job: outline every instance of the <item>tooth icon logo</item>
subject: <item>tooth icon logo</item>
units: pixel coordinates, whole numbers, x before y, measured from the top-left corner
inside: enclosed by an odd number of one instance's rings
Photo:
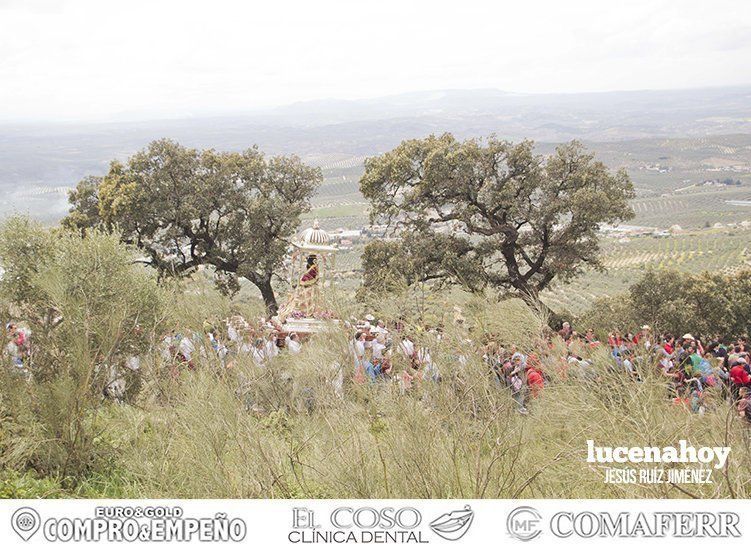
[[[461,510],[457,510],[441,515],[430,523],[431,530],[444,539],[451,541],[456,541],[462,538],[469,529],[474,518],[474,513],[468,504]]]

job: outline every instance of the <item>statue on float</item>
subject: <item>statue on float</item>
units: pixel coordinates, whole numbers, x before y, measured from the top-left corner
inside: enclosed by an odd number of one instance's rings
[[[293,288],[287,300],[281,307],[278,314],[280,321],[285,324],[285,329],[298,332],[310,332],[321,328],[322,318],[329,317],[324,304],[321,290],[325,283],[325,279],[329,271],[333,267],[335,253],[339,250],[330,243],[330,235],[322,228],[316,219],[312,227],[305,230],[292,244],[292,250],[290,272],[290,281]]]
[[[317,284],[318,280],[318,268],[317,255],[312,254],[307,257],[307,267],[305,273],[301,277],[299,281],[299,285],[303,287],[309,287]]]

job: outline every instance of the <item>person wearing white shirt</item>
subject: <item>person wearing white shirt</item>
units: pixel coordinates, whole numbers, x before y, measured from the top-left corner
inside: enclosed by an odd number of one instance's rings
[[[230,341],[233,342],[238,342],[241,340],[240,335],[238,331],[233,325],[230,321],[227,326],[227,335]]]
[[[264,366],[264,352],[263,350],[259,348],[253,347],[252,352],[253,357],[254,361],[257,366]]]
[[[299,342],[299,338],[297,333],[292,332],[286,339],[286,346],[290,353],[294,355],[301,353],[301,343]]]
[[[364,363],[365,357],[365,351],[366,347],[365,345],[364,334],[362,331],[359,331],[355,334],[355,338],[353,343],[354,361],[356,367]]]
[[[140,357],[138,356],[132,356],[127,359],[125,364],[126,368],[127,368],[132,371],[138,371],[140,368]]]
[[[386,348],[385,342],[385,338],[383,334],[379,334],[376,338],[372,343],[372,347],[373,359],[374,361],[379,360],[383,358],[383,352]]]
[[[249,341],[245,341],[240,345],[239,352],[242,354],[246,354],[251,353],[254,351],[255,347],[253,343]]]
[[[276,333],[270,333],[265,345],[265,355],[266,359],[270,361],[272,359],[278,354],[277,338]]]
[[[432,360],[429,350],[424,347],[422,347],[417,350],[417,360],[421,365],[430,364]]]
[[[382,320],[378,320],[377,324],[373,330],[373,331],[376,335],[381,334],[386,335],[388,332],[387,327],[386,329],[385,324]]]
[[[413,342],[410,337],[405,337],[401,343],[401,348],[406,357],[411,359],[415,354],[415,347]]]
[[[181,336],[178,347],[178,351],[183,357],[185,362],[190,362],[192,359],[192,355],[195,350],[195,346],[193,342],[186,336]]]
[[[247,342],[242,345],[241,350],[242,353],[248,353],[252,355],[254,361],[257,366],[264,366],[264,360],[265,352],[264,341],[259,338],[252,342]]]
[[[160,348],[160,354],[164,361],[169,361],[173,358],[173,354],[172,349],[174,346],[175,338],[174,333],[165,336],[162,341]]]

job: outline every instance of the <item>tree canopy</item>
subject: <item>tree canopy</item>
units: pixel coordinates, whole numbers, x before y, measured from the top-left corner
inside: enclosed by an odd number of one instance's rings
[[[149,264],[164,274],[186,275],[203,265],[212,266],[218,286],[229,293],[239,288],[238,278],[245,278],[259,288],[270,315],[276,313],[278,307],[272,284],[274,273],[281,265],[287,250],[288,240],[298,228],[301,214],[309,211],[311,198],[322,179],[320,169],[308,167],[296,156],[277,156],[268,158],[255,147],[239,152],[200,151],[184,147],[170,140],[157,140],[124,162],[112,161],[108,174],[100,179],[84,178],[70,196],[72,210],[65,223],[70,228],[83,229],[96,225],[120,232],[123,240],[134,245],[145,254]]]
[[[458,284],[470,290],[480,290],[486,287],[514,291],[533,301],[555,279],[568,280],[579,274],[584,266],[600,267],[598,234],[603,224],[613,224],[632,218],[634,214],[628,202],[634,195],[634,189],[625,171],[612,172],[577,142],[561,145],[548,158],[535,153],[531,141],[515,144],[497,139],[457,141],[451,134],[405,141],[388,153],[367,160],[365,172],[360,181],[361,191],[371,203],[371,222],[386,222],[394,238],[366,250],[364,261],[366,280],[374,290],[382,282],[378,276],[384,269],[401,270],[403,282],[436,280]]]
[[[624,293],[615,297],[605,297],[598,299],[582,317],[583,323],[596,329],[603,336],[614,329],[622,331],[634,330],[643,325],[649,325],[655,333],[681,335],[689,332],[706,338],[719,337],[728,340],[747,335],[751,322],[751,271],[743,269],[732,273],[705,271],[694,275],[673,270],[649,270]]]

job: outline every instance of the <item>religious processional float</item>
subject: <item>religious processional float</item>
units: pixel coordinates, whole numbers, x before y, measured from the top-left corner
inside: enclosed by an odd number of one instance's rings
[[[321,289],[331,269],[333,269],[335,255],[338,249],[331,244],[329,234],[320,227],[318,220],[315,220],[312,227],[305,230],[292,244],[290,280],[294,287],[287,300],[281,307],[278,313],[284,331],[306,334],[320,331],[333,322],[337,322],[332,312],[325,307]]]

